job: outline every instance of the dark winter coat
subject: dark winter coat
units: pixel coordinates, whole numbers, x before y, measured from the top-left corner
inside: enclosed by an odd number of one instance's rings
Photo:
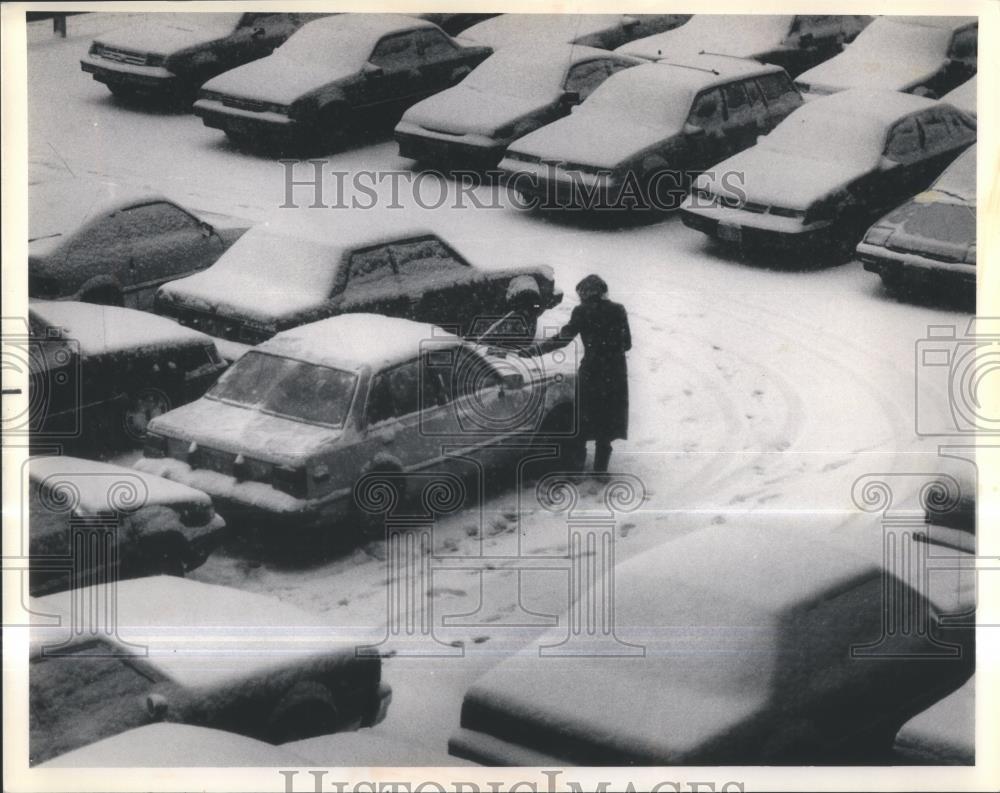
[[[537,352],[542,353],[565,346],[579,334],[583,340],[584,353],[578,372],[581,437],[585,440],[610,440],[627,438],[629,404],[627,366],[625,353],[631,349],[631,335],[626,311],[622,305],[603,298],[595,298],[586,301],[574,308],[570,320],[557,335],[537,344]]]

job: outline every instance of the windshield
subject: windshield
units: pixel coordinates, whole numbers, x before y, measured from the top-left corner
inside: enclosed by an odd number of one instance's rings
[[[799,111],[792,114],[769,134],[761,138],[758,145],[763,149],[824,162],[832,161],[854,166],[873,167],[880,158],[886,131],[879,126],[866,120],[834,113],[803,112]],[[815,110],[816,106],[806,105],[801,111]]]
[[[524,96],[551,95],[560,89],[569,64],[569,58],[538,57],[537,49],[532,55],[520,49],[502,51],[490,57],[468,75],[461,85],[484,92],[509,96]]]
[[[974,204],[976,203],[976,169],[977,165],[976,148],[974,145],[950,165],[933,185],[933,189],[941,190],[955,196],[960,196],[968,202]]]
[[[359,70],[369,57],[374,46],[370,36],[350,25],[339,27],[330,25],[328,18],[304,25],[274,52],[274,53],[302,64],[325,66],[354,71]]]
[[[853,43],[844,50],[845,55],[880,61],[890,56],[908,60],[923,55],[935,54],[944,57],[952,34],[948,29],[894,21],[886,16],[875,20],[860,33]]]
[[[575,115],[586,115],[593,114],[612,115],[619,119],[658,129],[663,128],[673,131],[681,130],[691,108],[692,94],[691,89],[660,79],[650,79],[651,74],[644,65],[622,71],[603,82],[577,109]],[[663,69],[667,67],[650,64],[649,69]]]
[[[354,393],[357,377],[354,373],[257,351],[250,351],[237,361],[207,394],[211,398],[302,422],[333,427],[343,427]]]

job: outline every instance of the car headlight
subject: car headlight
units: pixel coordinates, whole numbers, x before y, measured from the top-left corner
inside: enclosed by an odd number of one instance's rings
[[[868,244],[880,246],[884,245],[891,236],[893,232],[893,228],[888,226],[875,225],[869,229],[864,238],[864,242]]]

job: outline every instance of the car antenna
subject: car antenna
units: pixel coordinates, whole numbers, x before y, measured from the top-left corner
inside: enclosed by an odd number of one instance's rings
[[[737,59],[742,61],[751,60],[746,58],[728,53],[724,53],[702,50],[698,53],[701,55],[709,55],[723,57],[727,57]]]
[[[678,63],[670,61],[662,61],[665,65],[669,65],[678,67],[691,69],[713,74],[719,77],[720,73],[713,68],[701,67],[683,63]]]

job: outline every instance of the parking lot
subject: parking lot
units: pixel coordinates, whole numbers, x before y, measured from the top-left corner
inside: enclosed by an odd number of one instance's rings
[[[322,155],[323,195],[332,204],[340,176],[370,173],[385,217],[418,215],[414,184],[431,204],[448,195],[441,208],[454,232],[502,250],[510,264],[548,264],[567,299],[540,319],[546,328],[562,325],[576,301],[572,287],[587,274],[598,273],[629,314],[633,344],[629,357],[631,413],[628,441],[616,441],[612,468],[638,478],[645,494],[640,507],[616,518],[616,561],[636,559],[663,545],[722,525],[738,532],[783,528],[835,539],[858,522],[851,489],[858,478],[874,473],[939,471],[937,440],[916,434],[915,407],[949,416],[947,384],[916,365],[916,346],[932,325],[952,325],[962,334],[970,314],[932,299],[905,302],[885,292],[879,279],[855,260],[833,266],[805,258],[792,266],[740,259],[671,215],[593,220],[517,209],[501,187],[476,187],[460,209],[457,184],[434,173],[412,182],[412,161],[399,157],[390,131]],[[244,152],[189,113],[123,104],[79,68],[93,36],[116,22],[95,16],[65,40],[33,34],[28,48],[30,181],[44,183],[94,177],[154,190],[193,208],[259,222],[288,213],[322,225],[325,216],[366,209],[311,208],[314,186],[287,186],[288,173],[305,182],[314,172],[311,163],[281,164],[274,156]],[[411,740],[441,753],[457,724],[463,694],[484,671],[534,640],[568,605],[565,570],[517,571],[520,556],[558,557],[566,552],[567,517],[539,505],[532,485],[492,488],[481,504],[445,517],[433,526],[433,556],[445,560],[433,577],[435,635],[442,646],[463,652],[439,657],[394,656],[392,638],[385,644],[384,679],[393,687],[393,701],[379,734]],[[268,594],[322,615],[333,629],[365,628],[377,642],[387,623],[387,552],[379,541],[325,555],[308,552],[276,554],[246,539],[234,539],[190,575],[200,581]],[[871,516],[871,535],[842,535],[854,552],[876,559],[882,551],[877,516]],[[583,484],[581,498],[599,503],[599,486]],[[279,541],[291,549],[301,540],[290,530]],[[496,557],[489,566],[461,563],[482,556]],[[134,451],[115,460],[130,465],[140,454]],[[764,542],[758,554],[785,554]],[[394,185],[376,174],[403,173]],[[290,189],[297,208],[283,208]]]

